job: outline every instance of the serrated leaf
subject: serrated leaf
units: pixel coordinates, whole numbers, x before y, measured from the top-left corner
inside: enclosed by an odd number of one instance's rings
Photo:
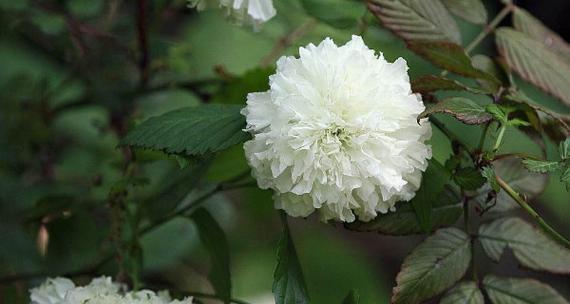
[[[199,155],[222,150],[243,142],[250,136],[242,130],[245,126],[245,117],[240,114],[240,107],[231,105],[217,105],[212,104],[178,109],[149,119],[137,126],[122,140],[121,144],[137,147],[164,151],[167,153],[193,155]]]
[[[465,20],[475,24],[485,24],[487,21],[487,12],[481,0],[442,0],[443,4],[448,8],[451,13]]]
[[[570,106],[570,66],[560,59],[540,42],[534,40],[527,35],[509,28],[501,28],[496,31],[496,42],[499,52],[505,59],[508,66],[519,74],[523,78],[548,93],[556,97]]]
[[[487,167],[483,167],[481,172],[483,177],[486,179],[490,186],[492,190],[498,193],[498,191],[499,193],[501,188],[496,179],[496,176],[493,167],[489,166],[485,166]]]
[[[485,182],[485,179],[478,170],[472,167],[468,167],[466,168],[461,168],[457,170],[453,176],[453,178],[457,185],[466,190],[476,190],[482,186]]]
[[[555,161],[548,161],[529,159],[525,159],[521,161],[523,162],[522,163],[529,171],[537,173],[545,173],[552,172],[559,169],[560,167],[560,163]]]
[[[559,153],[562,160],[566,160],[566,159],[570,158],[570,138],[566,138],[564,141],[560,142],[559,147]]]
[[[440,302],[440,304],[455,304],[459,303],[468,304],[484,304],[484,298],[482,293],[475,282],[470,281],[466,282],[460,283],[455,287],[448,292],[445,295]]]
[[[565,274],[570,273],[570,250],[563,247],[526,222],[519,218],[513,217],[499,219],[487,224],[481,225],[479,229],[478,237],[485,251],[490,258],[495,261],[499,261],[506,247],[510,248],[519,262],[530,269]]]
[[[345,226],[350,230],[357,231],[376,232],[388,235],[407,235],[424,233],[413,208],[409,202],[401,202],[396,205],[396,211],[378,215],[376,218],[368,222],[364,222],[356,221]],[[454,224],[461,215],[463,211],[461,201],[461,199],[450,192],[444,192],[434,203],[431,210],[431,216],[432,228],[446,227]]]
[[[476,94],[487,94],[488,92],[475,88],[470,87],[463,84],[455,80],[435,75],[424,75],[412,81],[412,91],[414,92],[423,94],[438,91],[464,91]]]
[[[342,303],[343,304],[358,304],[360,301],[360,297],[357,291],[353,290],[351,290],[347,296],[344,299]]]
[[[509,304],[513,303],[522,304],[566,304],[568,303],[558,292],[548,285],[532,279],[509,278],[499,277],[492,275],[487,275],[483,281],[483,285],[486,292],[493,304]]]
[[[450,180],[450,174],[445,167],[444,167],[438,162],[432,159],[429,163],[428,167],[423,175],[420,187],[416,193],[415,197],[410,202],[416,214],[419,223],[424,232],[430,232],[432,227],[432,209],[435,202],[441,195],[445,185]]]
[[[544,46],[558,54],[558,56],[570,64],[570,45],[556,33],[548,28],[539,20],[533,16],[527,11],[519,7],[515,7],[513,13],[513,25],[517,30],[526,34],[535,40],[544,44]]]
[[[351,1],[343,0],[301,0],[301,3],[306,12],[317,19],[336,28],[347,28],[352,26],[357,23],[358,19],[365,13],[365,7]]]
[[[272,290],[274,294],[276,304],[310,304],[309,297],[299,261],[297,255],[286,220],[286,215],[281,213],[283,224],[283,234],[279,243],[277,258],[278,263],[274,273],[274,278]]]
[[[460,121],[467,124],[484,124],[492,120],[492,116],[488,113],[487,113],[483,107],[469,99],[461,97],[452,97],[439,102],[434,105],[429,107],[422,113],[418,117],[418,121],[435,113],[441,113],[450,114]]]
[[[456,228],[445,228],[437,231],[412,251],[412,252],[404,261],[401,269],[396,279],[397,285],[393,290],[392,303],[397,304],[416,304],[428,299],[446,290],[463,277],[469,265],[471,258],[471,242],[469,236],[462,231]]]
[[[373,0],[368,2],[368,7],[371,12],[382,21],[383,24],[397,35],[407,40],[423,40],[446,41],[461,43],[461,35],[458,27],[455,21],[451,16],[443,5],[440,0]]]
[[[522,194],[528,199],[532,199],[541,193],[546,186],[548,179],[546,175],[530,172],[526,170],[518,159],[512,158],[495,161],[494,164],[494,172],[499,176],[516,191]],[[497,194],[496,201],[496,205],[490,210],[493,212],[504,212],[519,208],[518,204],[505,192],[502,191]],[[486,185],[479,190],[479,194],[476,198],[480,203],[484,202],[488,192],[491,188]]]
[[[407,47],[433,64],[439,67],[462,76],[477,79],[483,79],[495,82],[500,84],[500,81],[493,76],[487,73],[473,67],[471,60],[463,48],[459,45],[454,43],[442,41],[408,41]]]
[[[208,277],[217,295],[224,303],[230,303],[231,295],[230,257],[229,252],[229,248],[224,231],[206,209],[200,208],[193,212],[191,217],[198,229],[200,238],[210,255],[211,267]]]

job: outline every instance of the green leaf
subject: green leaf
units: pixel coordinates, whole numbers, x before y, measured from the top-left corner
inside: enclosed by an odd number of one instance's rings
[[[461,35],[458,27],[455,21],[448,12],[440,0],[373,0],[368,2],[368,9],[381,20],[383,24],[397,35],[406,40],[421,40],[448,41],[457,43],[461,43]]]
[[[519,74],[523,78],[548,93],[558,98],[570,106],[570,65],[567,64],[540,42],[534,40],[527,35],[509,28],[501,28],[496,31],[496,42],[499,52],[505,59],[508,66]]]
[[[570,158],[570,138],[565,138],[567,139],[559,143],[559,153],[562,160],[566,160],[566,159]]]
[[[283,224],[283,234],[279,243],[277,258],[278,263],[274,273],[274,278],[272,290],[274,294],[276,304],[306,304],[310,303],[309,297],[299,261],[297,255],[286,220],[286,215],[281,213]]]
[[[226,106],[210,104],[201,106],[178,109],[149,119],[137,126],[122,140],[121,144],[137,147],[164,151],[168,153],[192,155],[199,155],[222,150],[243,142],[249,138],[248,134],[242,131],[245,126],[245,117],[241,115],[239,106]]]
[[[472,167],[465,168],[461,168],[457,170],[453,176],[454,181],[462,188],[466,190],[476,190],[482,186],[485,182],[485,178],[481,175],[480,171]]]
[[[492,59],[485,55],[478,54],[473,56],[472,57],[472,65],[477,69],[485,72],[493,76],[501,82],[499,83],[492,81],[478,79],[478,83],[488,92],[497,92],[501,86],[501,83],[507,82],[507,77],[503,70],[498,67]]]
[[[443,4],[448,8],[451,13],[465,20],[475,24],[485,24],[487,21],[487,12],[481,0],[442,0]]]
[[[492,120],[492,116],[488,113],[487,113],[483,107],[469,99],[461,97],[452,97],[439,102],[434,105],[429,107],[422,113],[418,117],[418,121],[435,113],[441,113],[450,114],[460,121],[466,124],[484,124]]]
[[[402,235],[419,234],[424,232],[419,222],[415,212],[410,203],[406,202],[397,203],[396,211],[378,215],[376,218],[368,222],[364,222],[356,221],[346,225],[347,229],[355,231],[377,232],[381,234],[392,235]],[[437,201],[435,201],[431,209],[431,221],[433,229],[453,225],[461,215],[463,211],[461,202],[459,197],[448,191],[444,191]]]
[[[460,283],[448,292],[446,294],[439,303],[442,304],[455,304],[459,303],[468,304],[484,304],[484,298],[482,293],[475,282],[470,281],[466,282]]]
[[[228,83],[224,85],[220,91],[213,96],[210,102],[213,103],[245,105],[247,98],[247,94],[253,92],[261,92],[269,90],[269,76],[275,72],[275,68],[256,68],[246,72],[241,76],[232,78]]]
[[[499,277],[492,275],[487,275],[483,281],[483,285],[486,292],[493,304],[507,304],[511,303],[524,304],[567,304],[568,302],[554,289],[548,285],[532,279],[508,278]]]
[[[570,45],[556,33],[548,28],[539,20],[533,16],[527,11],[519,7],[515,7],[513,13],[513,25],[517,30],[526,34],[538,42],[542,43],[549,49],[555,52],[562,59],[566,61],[566,63],[570,64]]]
[[[441,76],[433,75],[426,75],[418,78],[412,81],[412,91],[414,92],[423,94],[438,91],[464,91],[476,94],[487,94],[488,92],[475,88],[470,87],[463,84],[455,80],[449,79]]]
[[[301,3],[306,12],[317,19],[336,28],[341,28],[341,29],[350,27],[356,24],[358,20],[365,13],[365,7],[356,2],[347,0],[301,0]]]
[[[427,238],[424,242],[414,249],[410,255],[406,257],[402,265],[402,268],[396,279],[397,285],[393,290],[392,303],[397,304],[416,304],[428,299],[444,291],[461,279],[469,266],[471,258],[471,242],[469,236],[459,229],[451,227],[438,230],[435,234]]]
[[[209,279],[216,293],[224,303],[230,303],[231,295],[231,287],[230,264],[229,248],[224,231],[206,209],[200,208],[192,213],[191,217],[198,229],[200,238],[209,253],[211,262],[211,267],[209,275]]]
[[[485,108],[486,112],[490,113],[496,120],[502,124],[506,124],[508,120],[508,114],[500,105],[494,104],[488,104]]]
[[[492,166],[485,166],[487,167],[483,167],[481,172],[483,177],[486,179],[490,186],[492,190],[496,192],[500,192],[501,188],[497,181],[496,177],[495,172]]]
[[[523,159],[522,163],[529,171],[537,173],[545,173],[552,172],[559,169],[560,167],[560,163],[555,161],[548,161],[529,159]]]
[[[480,226],[478,237],[485,251],[490,258],[495,261],[499,261],[507,245],[513,252],[518,261],[523,265],[533,270],[546,271],[555,273],[566,274],[570,273],[570,250],[563,247],[526,222],[516,217],[510,217],[506,218],[501,218],[490,223]]]
[[[357,291],[353,290],[351,290],[347,296],[344,299],[342,303],[343,304],[358,304],[360,301],[360,297]]]
[[[487,73],[473,67],[471,60],[463,48],[459,45],[454,43],[442,41],[408,41],[407,47],[436,66],[465,77],[488,80],[497,83],[501,83],[495,77]]]
[[[432,227],[432,211],[434,203],[441,195],[444,189],[445,184],[450,180],[450,173],[438,162],[432,159],[429,163],[428,167],[423,175],[420,187],[416,193],[415,197],[410,202],[415,212],[421,228],[427,233],[431,231]]]

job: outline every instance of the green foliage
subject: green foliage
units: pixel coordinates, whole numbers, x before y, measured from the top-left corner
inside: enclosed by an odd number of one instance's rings
[[[482,186],[485,182],[485,178],[482,175],[480,171],[472,167],[468,167],[466,168],[460,168],[453,174],[453,178],[457,185],[466,190],[476,190]]]
[[[206,209],[200,208],[192,213],[191,218],[196,223],[201,241],[205,245],[210,255],[211,267],[209,275],[209,279],[213,286],[216,293],[224,303],[230,303],[231,295],[230,257],[229,248],[224,231]]]
[[[516,30],[526,34],[530,37],[539,42],[541,42],[549,49],[554,51],[562,59],[566,61],[566,63],[570,64],[570,47],[567,42],[563,40],[560,36],[548,28],[539,20],[531,15],[528,11],[518,7],[516,7],[513,12],[513,25]]]
[[[509,217],[496,220],[480,227],[478,237],[485,251],[490,258],[495,261],[499,261],[506,247],[510,248],[519,262],[530,269],[565,274],[570,273],[570,250],[563,247],[550,238],[521,219],[513,217]]]
[[[365,8],[355,1],[347,0],[300,0],[301,3],[308,14],[323,22],[336,28],[347,28],[356,24],[358,20],[365,12]]]
[[[500,185],[498,184],[494,170],[492,166],[487,166],[483,168],[482,169],[481,174],[486,180],[489,184],[492,190],[496,192],[500,192]]]
[[[468,86],[458,81],[447,78],[441,76],[431,75],[426,75],[415,79],[412,82],[412,91],[423,94],[427,93],[431,93],[437,91],[464,91],[476,94],[486,94],[486,91]]]
[[[283,234],[279,243],[277,257],[278,263],[274,273],[274,279],[272,288],[275,298],[276,304],[305,304],[310,303],[309,296],[301,268],[289,229],[286,217],[282,212],[283,230]]]
[[[479,24],[485,24],[487,21],[487,12],[481,0],[442,0],[443,4],[448,8],[451,13],[466,20],[472,23]]]
[[[426,233],[432,230],[432,211],[434,203],[440,197],[445,185],[449,181],[450,173],[441,164],[434,160],[431,160],[424,174],[420,187],[416,193],[416,195],[410,202],[416,214],[420,226]]]
[[[175,110],[159,116],[151,118],[134,128],[122,141],[122,145],[159,150],[169,153],[182,154],[193,156],[207,153],[220,151],[243,142],[248,139],[249,135],[241,130],[245,127],[245,117],[239,113],[241,107],[235,106],[225,106],[212,104]]]
[[[523,159],[522,163],[529,171],[537,173],[545,173],[552,172],[559,169],[560,167],[560,163],[555,161],[547,161],[528,159]]]
[[[460,121],[467,124],[484,124],[489,122],[493,117],[480,105],[469,99],[461,97],[453,97],[441,101],[434,105],[429,107],[417,117],[420,119],[427,117],[435,113],[443,113],[451,115]]]
[[[516,303],[533,303],[564,304],[568,302],[555,290],[551,287],[547,285],[532,279],[506,278],[489,275],[484,278],[483,283],[484,288],[491,301],[493,304]]]
[[[508,66],[519,74],[523,78],[546,92],[551,94],[566,103],[570,105],[570,66],[568,65],[554,53],[553,53],[541,43],[531,38],[525,34],[509,28],[501,28],[496,31],[496,41],[498,49],[501,54],[505,59]]]
[[[461,43],[461,35],[458,27],[455,21],[448,12],[440,0],[374,0],[368,3],[369,10],[380,19],[385,26],[406,40],[419,40],[448,41],[457,43]]]
[[[436,66],[459,75],[471,78],[487,80],[497,83],[500,83],[494,76],[475,68],[472,63],[469,57],[461,46],[455,43],[440,41],[408,41],[407,47]]]
[[[392,302],[396,304],[400,303],[413,304],[420,303],[444,291],[462,278],[468,267],[471,257],[471,244],[470,237],[461,230],[454,228],[445,228],[437,231],[416,248],[412,252],[403,262],[401,270],[396,279],[397,285],[393,290]]]
[[[484,304],[484,299],[483,295],[476,282],[471,281],[467,281],[458,284],[445,295],[441,300],[440,304],[454,304],[458,303],[471,304]]]
[[[352,289],[344,299],[342,303],[343,304],[358,304],[360,301],[360,297],[357,291]]]
[[[351,230],[358,231],[377,232],[381,234],[392,235],[407,235],[424,233],[425,231],[421,226],[415,211],[411,204],[407,202],[396,204],[396,211],[385,214],[380,214],[374,219],[368,222],[362,222],[356,221],[345,226]],[[437,200],[434,201],[431,207],[431,216],[425,216],[430,219],[432,228],[444,227],[453,225],[461,215],[463,211],[461,202],[459,197],[448,191],[444,191]]]

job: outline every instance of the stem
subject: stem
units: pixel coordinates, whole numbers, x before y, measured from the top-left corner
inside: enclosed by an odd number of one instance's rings
[[[499,148],[502,142],[506,128],[506,125],[504,124],[502,124],[497,138],[494,146],[492,151],[494,152],[498,151]]]
[[[464,227],[465,233],[471,236],[471,230],[469,222],[469,198],[463,194],[463,205],[464,223]],[[474,282],[478,282],[478,276],[476,268],[475,260],[474,247],[474,242],[475,240],[472,236],[470,240],[471,244],[471,269]]]
[[[486,137],[487,132],[489,127],[489,123],[486,123],[484,127],[482,131],[482,132],[478,145],[478,152],[483,151],[483,149]]]
[[[518,203],[520,207],[535,219],[544,232],[548,234],[552,238],[558,242],[565,247],[570,249],[570,241],[560,234],[553,228],[545,222],[543,218],[513,189],[502,179],[498,176],[496,176],[496,180],[503,190],[514,200]]]
[[[488,25],[486,25],[484,29],[469,43],[465,49],[466,52],[469,53],[477,46],[482,42],[485,37],[493,31],[494,31],[498,24],[513,10],[515,6],[511,2],[502,9]]]
[[[305,35],[306,33],[311,31],[317,24],[316,20],[311,18],[306,21],[296,28],[291,32],[285,36],[278,40],[277,45],[276,43],[271,52],[261,60],[260,65],[262,67],[267,67],[273,64],[282,53],[286,49],[294,43],[298,39]]]
[[[148,36],[147,15],[146,11],[147,7],[147,0],[138,0],[137,3],[137,16],[136,14],[137,32],[138,45],[140,52],[139,65],[140,81],[139,79],[141,88],[145,88],[148,82],[149,76],[149,64],[150,60],[148,44]]]

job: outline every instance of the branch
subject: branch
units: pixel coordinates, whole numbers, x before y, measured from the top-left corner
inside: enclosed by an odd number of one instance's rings
[[[548,234],[551,238],[557,241],[565,247],[570,249],[570,241],[560,234],[553,228],[549,225],[544,220],[524,199],[502,179],[498,176],[496,176],[496,180],[503,190],[514,200],[518,203],[521,208],[535,219],[544,232]]]
[[[488,25],[486,25],[484,29],[466,46],[465,51],[469,53],[489,34],[494,31],[499,24],[515,7],[515,5],[509,2],[495,17]]]
[[[140,80],[140,84],[141,88],[146,87],[149,79],[149,64],[150,60],[148,44],[148,37],[147,14],[147,0],[138,0],[137,3],[137,16],[136,14],[137,32],[138,45],[140,52],[139,64]]]
[[[314,19],[311,18],[303,23],[298,27],[288,34],[280,39],[278,41],[275,45],[270,53],[261,60],[260,65],[261,67],[265,67],[269,66],[274,63],[283,52],[286,49],[294,43],[298,39],[305,35],[306,33],[311,31],[315,27],[317,23]]]

